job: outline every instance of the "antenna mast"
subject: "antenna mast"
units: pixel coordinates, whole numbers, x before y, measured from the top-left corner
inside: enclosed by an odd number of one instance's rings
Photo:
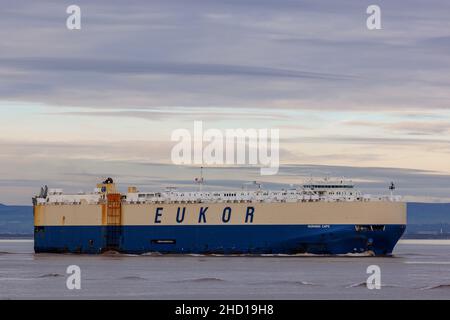
[[[199,191],[201,192],[202,191],[202,187],[204,182],[203,173],[203,166],[201,166],[200,169],[200,178],[195,178],[195,183],[197,183],[199,187]]]
[[[391,201],[393,200],[393,191],[395,190],[395,186],[394,182],[391,182],[390,186],[389,186]]]

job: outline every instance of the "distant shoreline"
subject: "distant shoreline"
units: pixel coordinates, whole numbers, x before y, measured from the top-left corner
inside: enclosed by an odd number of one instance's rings
[[[436,245],[450,245],[450,239],[402,239],[400,240],[399,240],[398,244],[418,244],[425,245],[423,244]]]
[[[0,240],[4,240],[2,239],[9,240],[22,240],[20,239],[29,240],[29,239],[33,240],[34,236],[33,234],[0,234]]]

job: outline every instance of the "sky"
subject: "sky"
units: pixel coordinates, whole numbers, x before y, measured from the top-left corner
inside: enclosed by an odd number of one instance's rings
[[[310,175],[346,176],[356,180],[366,192],[386,192],[385,187],[394,179],[399,185],[398,192],[413,200],[450,201],[450,3],[446,0],[417,1],[343,0],[339,1],[261,0],[208,1],[204,0],[58,1],[0,0],[0,203],[27,204],[43,183],[69,190],[89,189],[99,180],[110,174],[123,184],[130,183],[149,188],[170,184],[188,188],[199,169],[170,164],[171,132],[180,128],[192,130],[194,121],[203,121],[205,128],[272,128],[280,130],[280,170],[277,176],[261,177],[254,168],[207,168],[205,176],[211,187],[224,188],[239,187],[246,180],[262,180],[267,186],[278,187],[301,182]],[[367,7],[373,4],[380,5],[382,30],[370,30],[366,27]],[[68,30],[66,9],[71,3],[81,7],[81,30]]]

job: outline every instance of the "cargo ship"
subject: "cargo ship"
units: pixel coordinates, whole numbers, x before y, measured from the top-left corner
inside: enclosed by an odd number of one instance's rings
[[[325,179],[308,182],[295,188],[273,191],[264,189],[257,185],[232,191],[179,191],[172,187],[158,192],[141,192],[135,187],[129,187],[126,193],[119,193],[113,180],[109,178],[97,185],[92,193],[65,194],[61,189],[41,188],[41,193],[33,198],[34,218],[34,252],[99,254],[108,251],[133,254],[153,253],[170,254],[286,254],[290,255],[299,254],[334,255],[348,254],[391,255],[394,247],[404,232],[406,224],[406,205],[397,195],[375,196],[362,194],[351,181]]]

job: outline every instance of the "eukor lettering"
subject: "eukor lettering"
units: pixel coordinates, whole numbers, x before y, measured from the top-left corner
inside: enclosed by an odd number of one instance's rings
[[[155,218],[154,222],[157,223],[161,223],[161,220],[160,219],[162,215],[162,212],[160,212],[164,209],[160,207],[159,207],[156,209]]]
[[[245,221],[245,223],[253,223],[254,211],[255,211],[254,207],[247,207]]]
[[[203,208],[203,206],[200,210],[198,221],[199,224],[202,220],[205,224],[206,222],[206,212],[208,208],[209,207]]]
[[[177,211],[177,215],[176,219],[177,223],[182,223],[184,220],[186,209],[186,207],[183,207],[181,217],[180,216],[180,209],[182,208],[178,207]]]
[[[222,221],[225,223],[228,223],[230,221],[231,215],[231,208],[229,207],[227,207],[223,209],[222,217]]]
[[[242,221],[246,223],[253,223],[254,219],[255,208],[252,206],[247,206],[241,213],[242,217]],[[185,207],[177,207],[176,212],[175,222],[179,224],[184,223],[186,216],[190,215]],[[221,215],[220,218],[223,223],[228,223],[231,221],[232,211],[232,207],[225,207],[222,211],[217,213]],[[198,224],[207,223],[207,211],[209,207],[201,207],[196,214],[198,217],[197,222]],[[161,224],[163,216],[164,211],[164,207],[157,207],[154,214],[154,224]]]

